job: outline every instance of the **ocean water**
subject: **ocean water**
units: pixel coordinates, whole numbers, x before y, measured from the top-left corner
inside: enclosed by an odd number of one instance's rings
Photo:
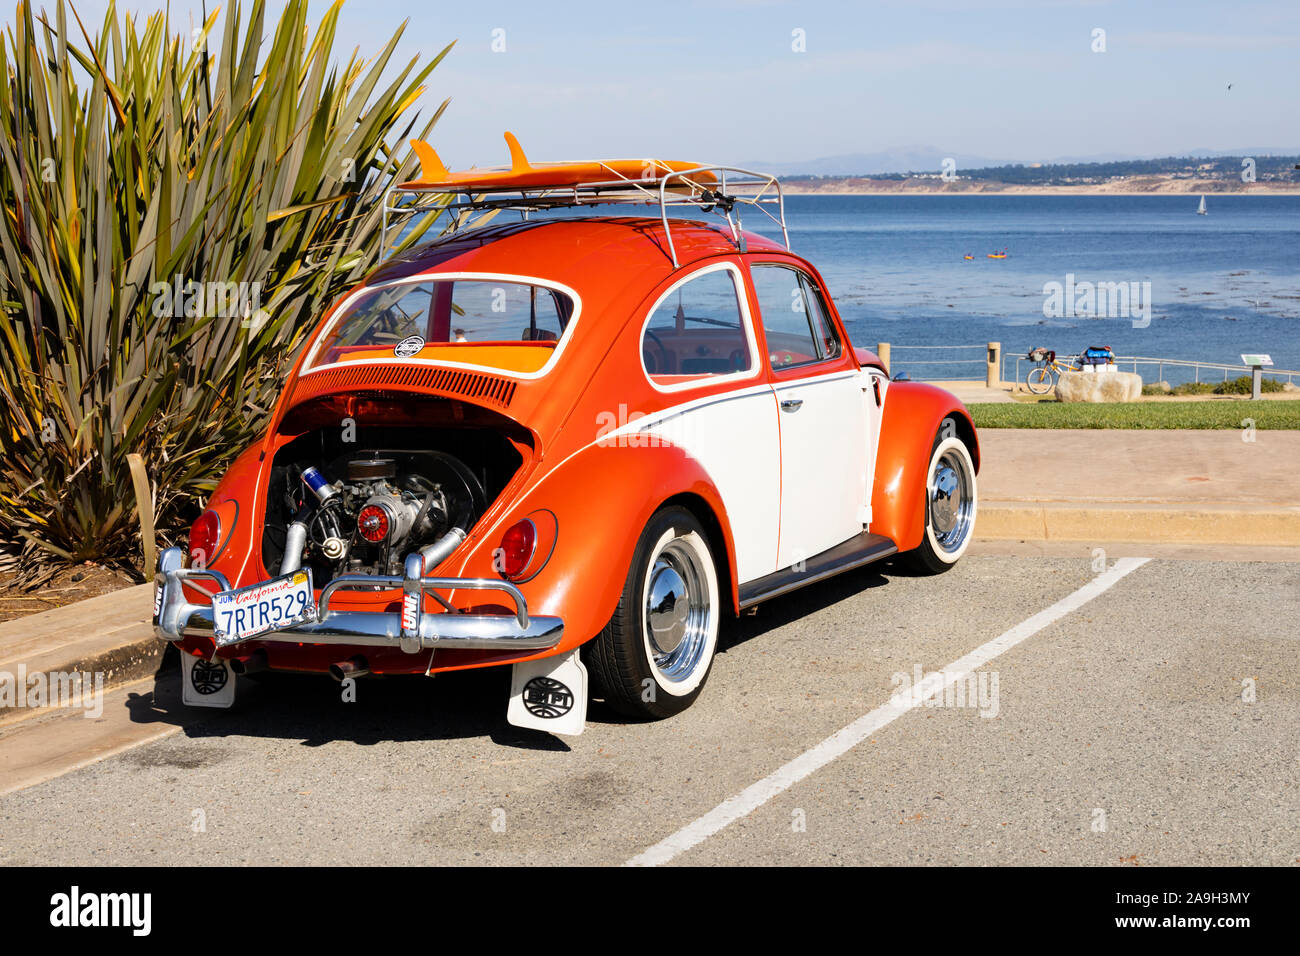
[[[1207,196],[1208,216],[1195,215],[1199,196],[1051,196],[943,195],[878,196],[803,195],[786,197],[786,218],[792,250],[812,261],[822,274],[856,345],[892,344],[892,371],[906,371],[915,379],[983,379],[985,345],[993,340],[1003,344],[1005,377],[1023,378],[1030,366],[1014,359],[1039,345],[1069,357],[1089,346],[1111,346],[1116,354],[1240,365],[1242,353],[1268,353],[1278,369],[1300,370],[1300,196]],[[1045,316],[1045,283],[1065,283],[1072,274],[1076,283],[1150,283],[1150,319],[1134,317]],[[744,228],[780,239],[780,229],[752,208],[743,218]],[[1165,366],[1162,377],[1173,384],[1193,379],[1193,369]],[[1137,367],[1147,382],[1162,374],[1155,366]],[[591,210],[554,210],[546,216],[591,215]],[[676,208],[671,214],[716,219],[697,210]],[[1201,371],[1201,380],[1222,381],[1223,371]],[[598,207],[595,213],[628,214],[628,210]],[[986,253],[1004,250],[1008,258],[988,259]]]
[[[1090,345],[1109,345],[1119,354],[1238,364],[1242,353],[1268,352],[1277,368],[1300,369],[1300,196],[1208,196],[1208,216],[1195,215],[1198,196],[790,196],[785,202],[791,249],[809,259],[822,273],[856,344],[892,343],[894,371],[906,370],[915,378],[982,378],[983,351],[906,347],[983,345],[991,340],[1003,343],[1007,376],[1015,375],[1014,357],[1040,344],[1068,356]],[[1147,327],[1135,327],[1133,318],[1045,317],[1045,283],[1066,283],[1068,273],[1078,282],[1149,282],[1152,309]],[[750,211],[744,227],[768,235],[780,235],[763,216]],[[1173,383],[1192,379],[1192,370],[1165,367],[1164,378]],[[986,253],[1006,249],[1007,259],[987,259]],[[1155,380],[1156,368],[1138,367],[1147,380]],[[1221,380],[1222,372],[1201,373],[1202,380]]]

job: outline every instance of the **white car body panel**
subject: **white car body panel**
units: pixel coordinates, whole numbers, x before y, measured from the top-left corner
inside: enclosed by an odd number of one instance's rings
[[[776,570],[788,568],[844,541],[863,531],[862,507],[870,502],[866,492],[873,458],[867,441],[869,412],[863,399],[863,373],[838,370],[834,373],[778,383],[774,388],[780,409],[780,433],[782,470],[780,536]],[[782,403],[801,402],[796,409]]]
[[[632,422],[604,437],[602,441],[655,441],[675,445],[697,460],[711,478],[721,498],[731,528],[736,555],[737,579],[742,584],[776,570],[781,491],[781,463],[776,398],[767,384],[695,400]]]

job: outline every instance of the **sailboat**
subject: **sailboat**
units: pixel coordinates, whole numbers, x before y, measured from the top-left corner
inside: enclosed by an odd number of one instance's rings
[[[1200,199],[1199,208],[1198,206],[1197,213],[1199,215],[1207,215],[1206,203],[1204,194]]]

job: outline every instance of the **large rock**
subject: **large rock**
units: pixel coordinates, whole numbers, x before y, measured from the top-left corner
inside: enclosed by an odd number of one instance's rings
[[[1142,388],[1142,377],[1135,373],[1115,371],[1095,372],[1066,372],[1061,373],[1056,390],[1059,400],[1063,402],[1085,402],[1094,403],[1117,402],[1133,402],[1140,399]]]

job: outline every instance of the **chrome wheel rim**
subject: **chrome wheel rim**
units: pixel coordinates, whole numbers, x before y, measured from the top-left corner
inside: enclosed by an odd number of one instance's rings
[[[643,626],[649,657],[660,677],[666,682],[677,683],[688,679],[705,659],[712,626],[713,609],[700,556],[683,538],[675,538],[667,543],[655,558],[648,574]]]
[[[974,508],[974,484],[968,460],[965,456],[950,448],[941,455],[935,465],[927,488],[931,528],[937,545],[945,553],[955,553],[961,549],[970,531]]]

